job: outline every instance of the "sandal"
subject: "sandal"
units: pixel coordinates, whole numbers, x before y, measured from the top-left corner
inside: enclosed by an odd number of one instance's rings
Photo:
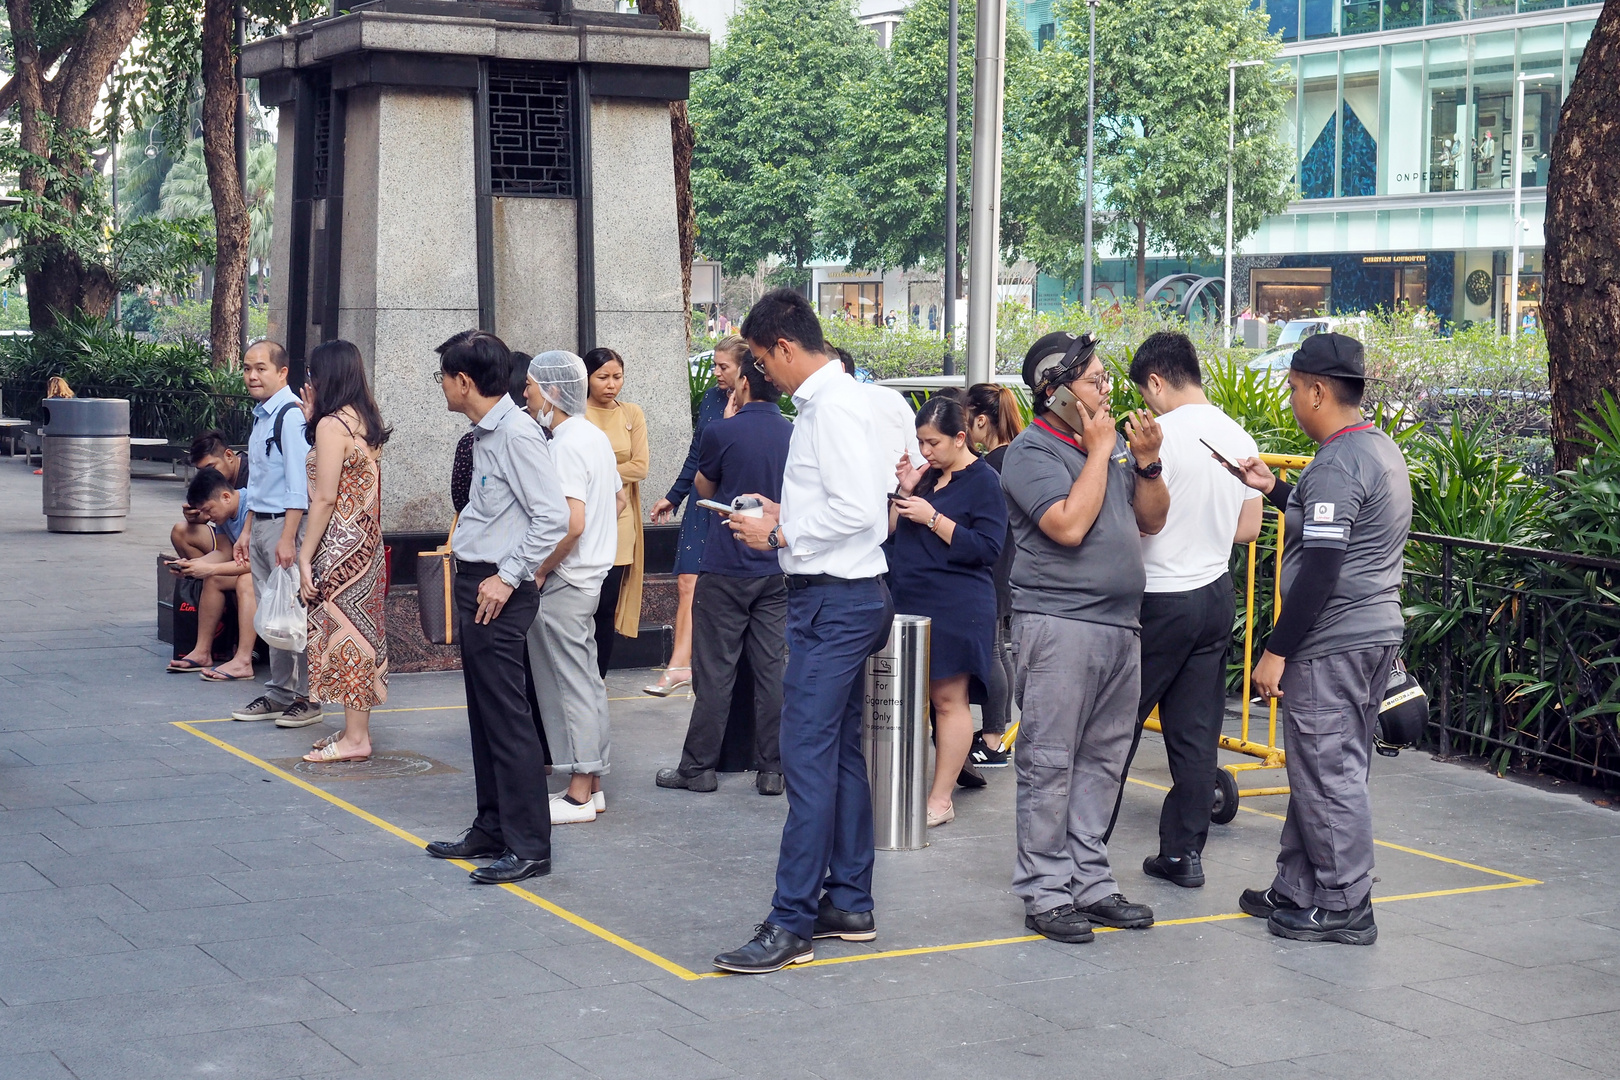
[[[666,697],[682,689],[690,689],[692,682],[692,671],[690,666],[666,668],[656,683],[643,688],[645,693],[653,696]],[[684,672],[684,677],[673,676],[675,672]]]
[[[187,673],[200,670],[209,666],[186,657],[180,657],[171,661],[166,669],[167,673]]]
[[[216,668],[210,667],[199,672],[199,676],[203,681],[216,682],[222,682],[239,681],[253,678],[253,675],[232,675],[221,672]]]
[[[341,739],[344,731],[341,730],[331,733],[318,740],[312,744],[313,749],[318,750],[322,750],[329,746],[333,745]]]
[[[345,756],[338,750],[336,740],[327,745],[304,756],[303,761],[317,763],[361,762],[369,761],[371,754],[361,756]]]

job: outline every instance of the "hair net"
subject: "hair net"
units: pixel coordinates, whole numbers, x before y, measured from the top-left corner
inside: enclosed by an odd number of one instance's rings
[[[539,387],[544,398],[554,407],[572,416],[583,415],[586,411],[588,378],[583,360],[572,352],[552,349],[535,356],[528,367],[529,375]]]

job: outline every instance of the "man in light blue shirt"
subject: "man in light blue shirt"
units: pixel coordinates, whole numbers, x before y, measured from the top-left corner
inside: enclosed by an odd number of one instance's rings
[[[288,357],[280,345],[263,340],[249,347],[243,361],[244,381],[256,401],[254,426],[249,439],[249,478],[244,494],[248,511],[247,522],[233,549],[236,562],[250,566],[256,594],[263,599],[273,570],[296,566],[304,516],[308,506],[306,460],[309,448],[299,398],[288,385]],[[303,727],[321,721],[321,706],[309,703],[306,655],[270,647],[270,675],[265,692],[231,716],[238,721],[273,720],[278,727]]]

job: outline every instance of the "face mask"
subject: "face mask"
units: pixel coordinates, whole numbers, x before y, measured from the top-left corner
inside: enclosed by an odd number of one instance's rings
[[[552,428],[555,415],[554,410],[548,409],[538,415],[538,422],[548,430]]]

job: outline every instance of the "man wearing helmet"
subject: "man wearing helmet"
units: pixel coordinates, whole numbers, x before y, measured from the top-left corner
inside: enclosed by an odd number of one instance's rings
[[[1035,420],[1010,444],[1001,475],[1016,546],[1012,569],[1012,635],[1021,718],[1015,761],[1017,781],[1017,857],[1013,886],[1026,905],[1026,927],[1059,942],[1089,942],[1093,923],[1120,928],[1144,928],[1154,921],[1150,907],[1129,902],[1119,891],[1108,861],[1105,836],[1132,737],[1140,688],[1139,615],[1145,580],[1139,534],[1156,534],[1165,523],[1170,501],[1158,455],[1163,433],[1148,412],[1128,417],[1123,439],[1109,411],[1110,376],[1095,352],[1096,338],[1061,332],[1042,336],[1027,353],[1022,376],[1032,392]]]

